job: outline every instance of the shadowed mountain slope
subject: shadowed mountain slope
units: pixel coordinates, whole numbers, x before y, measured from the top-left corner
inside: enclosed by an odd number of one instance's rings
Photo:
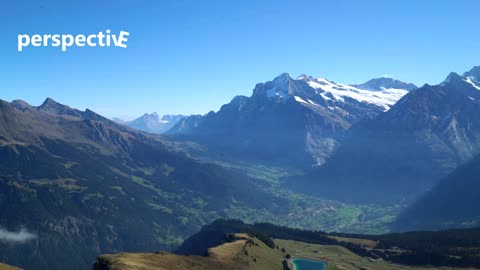
[[[0,101],[0,209],[0,225],[11,232],[23,228],[36,236],[25,242],[0,242],[0,260],[15,265],[29,269],[88,269],[98,254],[125,251],[143,251],[161,248],[168,249],[175,247],[184,238],[212,219],[226,215],[224,210],[233,205],[245,207],[275,207],[276,199],[271,199],[260,191],[253,192],[248,178],[240,178],[215,165],[194,161],[184,154],[167,149],[160,137],[137,131],[109,120],[89,110],[80,111],[47,99],[40,107],[33,107],[21,101],[8,102]]]

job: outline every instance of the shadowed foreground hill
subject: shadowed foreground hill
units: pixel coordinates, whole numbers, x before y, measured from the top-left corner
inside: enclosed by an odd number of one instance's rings
[[[435,86],[426,85],[410,92],[401,99],[388,111],[374,118],[359,122],[350,129],[339,147],[326,162],[323,166],[316,168],[302,179],[292,179],[291,186],[309,193],[339,200],[361,202],[392,202],[406,200],[414,200],[430,189],[457,167],[471,159],[480,153],[480,72],[480,65],[461,75],[451,73],[444,82]]]
[[[80,111],[47,99],[41,106],[35,107],[21,101],[8,102],[0,101],[0,210],[0,226],[13,233],[23,227],[34,236],[30,241],[0,242],[0,261],[30,269],[42,270],[63,269],[88,269],[99,254],[126,251],[144,251],[160,249],[171,249],[206,223],[225,214],[225,209],[233,205],[245,207],[269,207],[276,202],[258,191],[252,192],[247,178],[238,178],[218,166],[195,161],[182,154],[167,149],[158,136],[146,134],[115,123],[89,110]]]
[[[480,155],[458,168],[442,181],[432,190],[402,213],[396,222],[394,229],[402,231],[416,229],[442,229],[456,227],[465,227],[480,226],[480,199],[479,195],[480,185]]]

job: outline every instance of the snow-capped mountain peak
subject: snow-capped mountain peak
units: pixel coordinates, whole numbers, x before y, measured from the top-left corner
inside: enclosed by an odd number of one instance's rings
[[[305,80],[305,81],[314,79],[313,77],[305,74],[302,74],[295,79],[297,80]]]
[[[464,73],[462,77],[465,79],[463,80],[470,84],[475,88],[479,90],[480,90],[480,66],[475,66],[469,71]]]
[[[289,81],[287,80],[291,80],[291,78],[289,74],[290,73],[283,73],[279,75],[272,81],[278,83],[283,83]]]
[[[302,78],[311,88],[315,89],[316,93],[322,97],[327,102],[344,102],[348,100],[371,104],[387,110],[402,97],[412,89],[411,85],[408,89],[391,88],[387,88],[388,84],[385,83],[381,88],[375,89],[368,87],[368,89],[362,89],[361,86],[366,86],[368,82],[364,84],[357,86],[336,83],[324,78],[314,78],[306,76]],[[377,85],[381,85],[378,82]],[[409,85],[408,83],[403,85]],[[368,81],[372,82],[373,80]],[[385,79],[388,80],[392,79]]]
[[[401,89],[410,91],[418,88],[417,86],[411,83],[406,83],[392,78],[384,77],[380,77],[382,78],[378,78],[372,79],[362,84],[358,85],[351,85],[357,88],[374,91],[381,91],[387,89]]]
[[[480,90],[480,82],[476,81],[474,77],[466,77],[464,80],[478,90]]]
[[[350,105],[361,103],[367,106],[376,106],[382,111],[386,111],[411,90],[416,89],[415,85],[406,83],[389,78],[383,78],[373,79],[363,84],[357,85],[352,85],[337,83],[322,77],[316,78],[303,74],[295,79],[291,78],[288,73],[282,73],[271,81],[259,84],[254,91],[254,95],[259,95],[275,102],[283,102],[292,99],[302,104],[318,105],[322,104],[329,108],[341,106],[342,103],[353,103]]]
[[[125,122],[125,124],[133,128],[144,131],[152,133],[162,133],[166,131],[175,125],[181,119],[186,117],[182,115],[165,115],[160,118],[158,114],[155,112],[150,114],[146,113],[142,116],[138,118],[131,121]]]
[[[266,94],[268,98],[279,98],[283,99],[287,98],[291,96],[290,89],[290,84],[293,79],[290,77],[288,73],[283,73],[278,76],[272,81],[268,83],[267,82],[268,88]]]
[[[474,80],[476,81],[480,81],[480,66],[475,66],[469,71],[464,73],[463,76],[464,77],[470,77]]]
[[[146,113],[142,116],[149,119],[151,119],[158,120],[159,118],[158,114],[155,112],[154,112],[150,114]]]
[[[471,70],[467,72],[463,73],[463,75],[461,76],[455,72],[451,72],[448,76],[445,81],[440,84],[441,86],[445,86],[446,84],[457,83],[462,82],[460,83],[465,83],[469,84],[475,88],[475,89],[480,90],[480,66],[476,66],[478,67],[475,67]]]

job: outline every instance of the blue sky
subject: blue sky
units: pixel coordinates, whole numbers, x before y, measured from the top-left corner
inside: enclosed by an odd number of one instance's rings
[[[0,100],[22,99],[37,106],[47,97],[80,109],[89,108],[106,116],[138,116],[146,112],[194,114],[216,110],[236,95],[250,95],[256,83],[270,80],[282,72],[288,72],[294,77],[303,73],[345,83],[361,83],[371,78],[389,74],[398,79],[422,85],[439,83],[452,71],[461,73],[480,63],[480,42],[478,13],[480,1],[408,1],[344,1],[276,1],[244,0],[240,1],[122,0],[53,1],[47,0],[4,0],[0,9]],[[17,52],[17,35],[22,34],[90,34],[107,30],[117,33],[122,30],[130,32],[128,48],[70,48],[66,53],[57,48],[29,47],[22,52]]]

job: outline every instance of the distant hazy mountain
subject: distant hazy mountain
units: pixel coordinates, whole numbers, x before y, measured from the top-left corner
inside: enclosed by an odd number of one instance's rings
[[[292,79],[286,72],[277,77],[272,81],[257,84],[251,97],[237,96],[230,103],[225,105],[217,112],[211,112],[203,116],[191,116],[181,120],[167,133],[199,141],[209,146],[212,152],[217,152],[223,157],[235,157],[265,162],[309,165],[316,164],[322,164],[331,153],[338,145],[339,140],[351,125],[366,117],[372,117],[389,109],[395,102],[412,89],[412,85],[403,83],[408,89],[391,88],[387,83],[397,87],[398,83],[391,81],[385,83],[383,88],[374,91],[337,83],[324,79],[303,75],[296,79]]]
[[[126,124],[124,123],[128,122],[123,119],[118,117],[113,117],[111,120],[117,123],[122,124]]]
[[[383,200],[397,200],[403,198],[412,198],[432,187],[436,182],[458,166],[480,152],[480,71],[479,66],[461,76],[452,72],[442,84],[434,86],[427,85],[410,92],[388,111],[379,115],[373,119],[367,119],[353,126],[338,149],[325,164],[306,177],[306,190],[327,196],[352,200],[374,201]],[[291,185],[299,186],[298,181]]]
[[[167,131],[171,128],[180,120],[186,117],[182,115],[165,115],[160,118],[157,113],[153,112],[155,113],[150,114],[146,114],[134,120],[126,122],[124,123],[135,129],[151,133],[161,134]]]
[[[262,191],[256,190],[248,178],[239,178],[214,165],[197,162],[176,151],[169,151],[159,136],[146,134],[104,118],[90,110],[80,111],[47,99],[41,106],[33,107],[22,101],[6,102],[0,100],[0,210],[0,261],[30,269],[90,269],[97,254],[124,251],[150,251],[162,248],[168,249],[174,247],[181,240],[200,228],[204,223],[224,215],[226,210],[232,206],[277,209],[279,201],[263,195]]]
[[[395,80],[391,78],[376,78],[378,79],[373,79],[359,85],[351,85],[353,86],[362,89],[370,90],[375,91],[382,91],[388,89],[401,89],[410,91],[419,88],[415,85],[410,83],[405,83],[398,80]]]
[[[405,231],[410,230],[439,229],[465,227],[476,227],[480,226],[480,199],[479,195],[480,185],[480,155],[475,158],[451,173],[429,192],[418,201],[409,207],[398,219],[394,227],[395,230],[400,230]]]

